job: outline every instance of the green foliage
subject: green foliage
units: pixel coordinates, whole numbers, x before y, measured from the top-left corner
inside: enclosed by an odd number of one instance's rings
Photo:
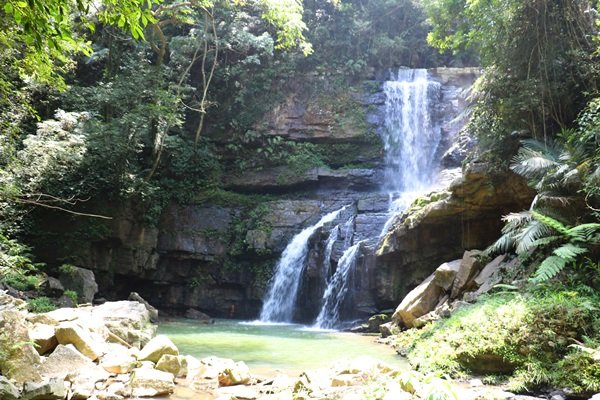
[[[33,257],[30,248],[16,240],[8,238],[0,233],[0,281],[18,290],[33,290],[38,288],[42,282],[42,278],[38,273],[44,266],[44,264],[32,262]]]
[[[41,297],[34,298],[27,301],[29,311],[36,313],[43,313],[55,310],[57,308],[48,297],[41,296]]]
[[[72,290],[65,290],[63,294],[67,297],[76,305],[78,304],[78,297],[77,292],[76,292]]]
[[[61,274],[70,275],[72,275],[75,271],[75,266],[71,264],[61,264],[58,269]]]
[[[572,354],[571,344],[575,341],[581,341],[588,337],[600,338],[600,321],[597,314],[598,295],[585,293],[576,289],[560,288],[541,290],[529,295],[500,294],[484,298],[473,305],[462,307],[448,319],[427,326],[421,330],[410,330],[399,335],[397,344],[399,351],[407,355],[412,365],[422,371],[443,371],[458,377],[473,370],[480,372],[481,368],[485,369],[485,359],[501,360],[507,370],[513,389],[530,390],[545,384],[556,385],[571,376],[556,363],[568,354]],[[494,361],[494,368],[498,367],[499,361]]]
[[[496,1],[480,0],[427,0],[426,9],[433,27],[428,38],[429,42],[440,50],[460,52],[467,50],[478,52],[485,70],[475,89],[475,104],[469,128],[479,136],[481,151],[490,150],[492,154],[510,154],[510,135],[517,131],[546,142],[553,137],[563,128],[570,126],[591,95],[597,91],[600,76],[597,64],[594,60],[596,45],[591,39],[597,35],[592,9],[596,5],[590,1],[555,0],[500,0]]]
[[[579,129],[563,130],[552,146],[533,140],[526,140],[513,159],[512,170],[528,179],[529,183],[538,192],[529,211],[509,214],[503,218],[505,225],[502,231],[503,235],[490,250],[505,252],[514,249],[518,255],[532,254],[528,263],[533,264],[539,263],[532,282],[540,283],[555,277],[567,267],[575,267],[577,262],[600,242],[600,225],[591,203],[596,203],[597,197],[588,182],[593,181],[594,170],[592,166],[597,154],[597,148],[595,143],[594,122],[597,118],[593,101],[589,111],[582,113]]]
[[[585,345],[572,345],[573,350],[563,359],[559,361],[557,368],[561,373],[557,374],[556,378],[560,386],[572,388],[575,392],[582,393],[590,392],[591,393],[600,391],[600,348],[599,344],[588,339]]]

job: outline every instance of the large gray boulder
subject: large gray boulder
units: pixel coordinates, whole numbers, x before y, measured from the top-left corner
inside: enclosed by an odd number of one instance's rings
[[[411,328],[415,319],[420,317],[430,312],[436,307],[444,290],[434,282],[434,274],[432,274],[406,296],[396,310],[392,317],[396,321],[401,322],[407,327]]]
[[[472,250],[470,251],[465,251],[462,258],[458,272],[452,286],[452,290],[450,296],[453,299],[457,297],[470,287],[473,279],[481,267],[481,263],[477,257],[481,255],[481,251],[477,250]]]
[[[65,289],[74,291],[78,294],[78,303],[91,303],[95,295],[98,291],[98,286],[95,280],[94,273],[90,270],[73,266],[68,266],[68,268],[63,268],[60,274],[59,279]]]
[[[7,357],[0,357],[0,370],[1,374],[19,384],[30,381],[41,381],[41,376],[38,371],[41,361],[39,354],[31,343],[25,319],[22,313],[12,310],[0,311],[0,349]]]
[[[461,259],[452,261],[443,264],[438,267],[434,273],[434,282],[446,291],[451,289],[458,272],[461,264]]]
[[[158,335],[145,345],[140,351],[138,356],[138,360],[143,361],[151,361],[157,363],[163,355],[167,354],[171,355],[178,356],[179,354],[178,350],[174,343],[166,336],[162,335]]]
[[[154,335],[156,331],[156,326],[151,323],[151,318],[150,313],[144,305],[136,301],[119,301],[115,302],[108,302],[91,309],[91,316],[93,320],[100,321],[112,334],[131,345],[140,348],[144,346]]]
[[[55,330],[55,334],[58,341],[61,345],[73,344],[78,351],[93,361],[98,359],[103,353],[102,342],[103,344],[102,338],[94,337],[91,332],[72,322],[67,322],[58,326]]]
[[[57,339],[55,335],[55,327],[51,325],[39,323],[37,323],[29,328],[29,335],[31,339],[34,343],[37,350],[40,355],[43,355],[55,349],[58,344]]]
[[[23,389],[22,400],[62,400],[66,398],[68,391],[63,380],[56,378],[51,378],[50,380],[42,382],[26,382]]]
[[[149,397],[169,394],[173,392],[175,387],[173,374],[166,372],[148,368],[138,368],[133,371],[130,382],[130,385],[132,389],[132,395],[135,397]]]

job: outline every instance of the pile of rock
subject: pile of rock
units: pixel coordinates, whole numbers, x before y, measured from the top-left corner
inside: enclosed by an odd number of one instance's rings
[[[510,269],[517,260],[505,261],[506,255],[500,255],[485,265],[480,261],[482,253],[477,250],[465,251],[463,258],[442,264],[428,277],[419,285],[407,294],[392,316],[392,321],[379,327],[384,337],[395,333],[399,327],[416,328],[422,327],[427,323],[450,315],[452,311],[467,303],[472,302],[479,296],[490,291],[500,280],[500,273],[505,269]]]
[[[23,310],[22,303],[0,292],[0,399],[6,400],[17,399],[36,400],[89,399],[117,400],[130,397],[149,397],[169,394],[174,390],[177,378],[186,378],[189,383],[200,387],[210,381],[222,386],[250,383],[251,377],[245,364],[213,357],[201,360],[179,354],[177,347],[165,336],[154,336],[156,328],[151,322],[153,314],[143,302],[133,301],[108,302],[95,307],[65,308],[42,314],[32,314]]]

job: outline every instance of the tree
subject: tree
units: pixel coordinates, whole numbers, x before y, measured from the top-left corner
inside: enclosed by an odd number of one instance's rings
[[[505,138],[514,131],[525,130],[534,138],[547,141],[563,128],[570,126],[591,95],[597,92],[599,79],[593,39],[596,35],[595,11],[590,0],[426,0],[426,6],[433,28],[428,37],[429,42],[441,50],[462,51],[475,48],[485,69],[478,90],[479,95],[473,120],[475,129],[489,142]]]

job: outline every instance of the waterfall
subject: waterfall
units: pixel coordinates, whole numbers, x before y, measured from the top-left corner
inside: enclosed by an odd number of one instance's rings
[[[274,275],[270,283],[270,287],[264,300],[260,316],[260,320],[266,322],[291,322],[293,315],[293,311],[301,278],[305,266],[305,262],[308,252],[308,241],[315,231],[327,223],[332,221],[348,206],[345,206],[324,216],[315,224],[305,229],[295,236],[287,246],[276,266]]]
[[[323,296],[323,305],[319,314],[314,324],[314,328],[327,329],[334,328],[339,321],[341,307],[346,297],[349,290],[349,275],[355,268],[359,252],[361,241],[346,250],[340,259],[335,274],[331,277]]]
[[[331,257],[336,240],[337,241],[339,234],[340,225],[336,225],[331,231],[326,242],[323,260],[323,268],[325,269],[325,273],[328,275],[331,264]]]
[[[386,96],[385,109],[385,124],[383,134],[385,157],[385,181],[382,189],[390,195],[389,218],[382,230],[382,235],[387,231],[395,215],[407,208],[418,196],[426,192],[435,177],[439,162],[436,157],[442,138],[441,128],[432,117],[434,109],[441,95],[441,84],[428,79],[426,69],[400,69],[394,79],[384,83],[383,88]]]

